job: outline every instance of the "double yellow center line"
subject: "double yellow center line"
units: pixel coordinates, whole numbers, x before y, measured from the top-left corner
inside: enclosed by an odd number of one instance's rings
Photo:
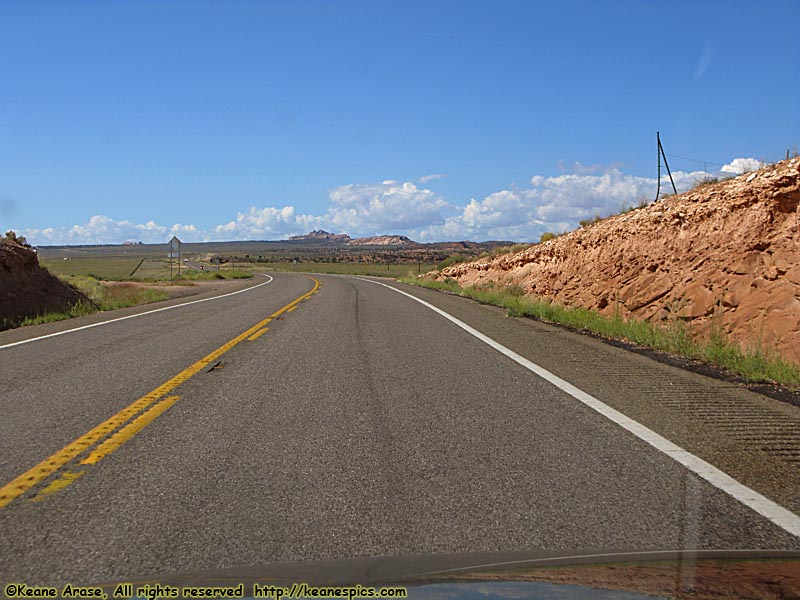
[[[81,455],[91,450],[88,455],[79,462],[83,465],[96,464],[105,456],[121,445],[147,424],[174,404],[179,396],[170,396],[155,406],[150,407],[177,387],[208,366],[239,343],[258,334],[256,338],[265,332],[264,327],[273,319],[296,308],[299,303],[315,294],[320,286],[319,281],[313,278],[314,285],[310,291],[302,295],[182,371],[154,390],[143,396],[105,421],[78,438],[51,456],[0,488],[0,508],[4,507]],[[46,494],[64,487],[81,475],[83,471],[64,473],[61,478],[51,483],[41,494]],[[150,406],[146,413],[139,415]],[[131,419],[131,423],[121,428]]]

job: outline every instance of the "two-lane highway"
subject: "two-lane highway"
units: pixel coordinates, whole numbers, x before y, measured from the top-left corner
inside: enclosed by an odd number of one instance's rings
[[[305,291],[309,284],[307,279],[286,280],[280,287],[273,284],[271,276],[259,276],[249,288],[198,301],[191,298],[167,309],[142,307],[138,312],[150,313],[121,319],[114,313],[107,313],[106,322],[96,321],[87,329],[82,319],[74,320],[73,332],[65,334],[62,322],[55,335],[46,328],[34,328],[28,343],[18,339],[18,330],[0,333],[0,352],[2,356],[0,411],[4,416],[0,424],[0,479],[3,483],[58,450],[96,424],[112,415],[137,398],[157,387],[196,360],[204,356],[262,318],[270,307],[284,304]],[[5,341],[6,333],[13,341]]]
[[[512,358],[475,334],[501,339],[529,358],[538,351],[583,362],[607,360],[664,378],[667,367],[544,325],[521,323],[469,301],[391,284],[456,316],[475,333],[387,285],[350,277],[275,274],[273,282],[234,296],[1,349],[3,397],[0,401],[0,486],[5,485],[221,347],[225,353],[179,381],[158,398],[164,410],[94,463],[85,460],[114,434],[110,431],[0,509],[0,579],[44,583],[111,581],[283,561],[518,550],[642,550],[696,548],[800,548],[800,539],[791,533],[797,479],[779,461],[757,457],[768,477],[745,481],[786,513],[765,516],[742,499],[681,464],[679,452],[658,447]],[[637,390],[611,389],[601,373],[594,381],[576,366],[583,389],[633,414],[648,401]],[[690,431],[654,408],[651,426],[662,432]],[[689,439],[673,441],[712,460],[714,448],[693,447]],[[786,407],[768,407],[790,420],[796,416]],[[676,385],[695,377],[669,371]],[[65,485],[42,493],[58,477]],[[723,439],[731,456],[740,450]],[[714,387],[696,377],[691,385]],[[136,420],[132,414],[116,431]]]

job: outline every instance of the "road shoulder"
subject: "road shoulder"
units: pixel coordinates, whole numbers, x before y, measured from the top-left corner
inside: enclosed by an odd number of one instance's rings
[[[386,280],[382,282],[430,303],[526,358],[677,444],[743,483],[796,513],[800,511],[800,500],[796,492],[800,487],[800,408],[753,392],[739,385],[720,381],[663,363],[594,338],[526,318],[508,317],[504,310],[459,297]]]

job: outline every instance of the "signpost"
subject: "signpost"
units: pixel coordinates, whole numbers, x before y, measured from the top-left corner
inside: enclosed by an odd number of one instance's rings
[[[171,282],[173,277],[172,264],[172,259],[177,257],[178,261],[178,265],[177,272],[178,280],[180,280],[181,256],[181,246],[182,242],[175,236],[169,241],[169,253],[168,255],[170,259],[170,276]]]

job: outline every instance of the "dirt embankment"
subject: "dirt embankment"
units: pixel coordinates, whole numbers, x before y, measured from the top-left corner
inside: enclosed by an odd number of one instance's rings
[[[517,253],[455,265],[443,270],[438,278],[453,277],[462,285],[480,285],[490,281],[523,287],[526,294],[568,305],[594,309],[610,316],[616,311],[623,316],[659,322],[682,320],[703,336],[718,326],[731,341],[741,343],[747,350],[757,346],[776,349],[786,358],[800,363],[800,158],[793,158],[717,184],[708,184],[624,214],[617,215]]]
[[[34,317],[45,313],[66,311],[70,306],[80,302],[91,304],[90,300],[81,292],[66,284],[39,265],[37,254],[32,249],[13,243],[0,243],[0,330],[13,326],[26,317]]]

